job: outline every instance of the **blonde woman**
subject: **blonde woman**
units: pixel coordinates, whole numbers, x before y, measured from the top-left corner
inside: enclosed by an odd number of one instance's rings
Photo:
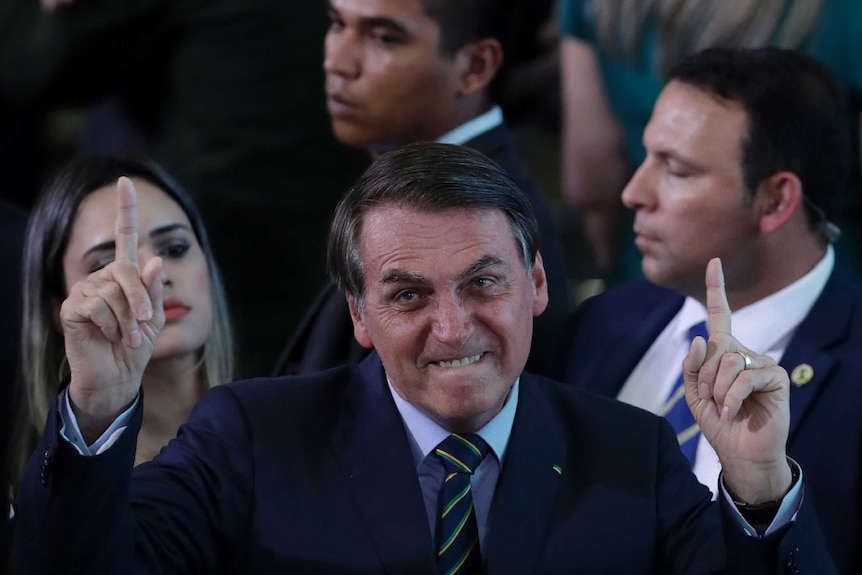
[[[17,427],[17,480],[43,429],[51,401],[68,374],[63,336],[59,326],[59,308],[76,283],[78,289],[99,290],[96,272],[114,259],[114,236],[119,178],[137,190],[140,231],[138,249],[141,254],[161,257],[166,322],[142,381],[145,395],[143,426],[137,444],[135,465],[153,458],[175,435],[201,394],[209,387],[233,379],[233,345],[225,294],[200,215],[189,197],[166,173],[152,163],[95,155],[70,162],[48,183],[30,216],[24,254],[24,304],[22,338],[21,420]]]

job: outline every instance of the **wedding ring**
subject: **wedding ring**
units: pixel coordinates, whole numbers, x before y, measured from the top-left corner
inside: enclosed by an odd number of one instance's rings
[[[752,362],[751,357],[747,354],[743,352],[739,351],[735,351],[734,353],[736,353],[742,357],[744,362],[744,366],[743,370],[746,370],[751,368],[752,366]]]

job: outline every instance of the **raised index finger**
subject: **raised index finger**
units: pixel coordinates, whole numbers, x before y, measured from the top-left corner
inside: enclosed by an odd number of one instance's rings
[[[120,177],[117,182],[117,217],[115,227],[115,260],[123,260],[131,262],[137,269],[138,265],[138,224],[136,191],[131,180],[126,177]]]
[[[707,326],[710,336],[719,332],[731,334],[731,313],[726,294],[722,265],[720,258],[713,258],[708,264],[705,277],[706,287]]]

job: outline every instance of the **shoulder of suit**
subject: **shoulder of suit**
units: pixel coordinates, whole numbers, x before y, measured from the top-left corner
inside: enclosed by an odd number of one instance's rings
[[[338,393],[343,388],[360,377],[357,372],[356,365],[343,365],[334,368],[310,374],[255,378],[236,381],[213,387],[207,393],[217,395],[228,395],[232,396],[241,403],[252,402],[260,402],[301,401],[302,396],[311,396],[332,393]]]

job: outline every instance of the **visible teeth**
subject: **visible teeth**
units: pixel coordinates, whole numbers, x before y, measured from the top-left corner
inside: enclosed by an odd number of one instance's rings
[[[467,357],[459,360],[447,361],[441,361],[437,362],[440,367],[445,368],[454,368],[467,366],[472,364],[478,362],[481,357],[481,353],[473,356]]]

